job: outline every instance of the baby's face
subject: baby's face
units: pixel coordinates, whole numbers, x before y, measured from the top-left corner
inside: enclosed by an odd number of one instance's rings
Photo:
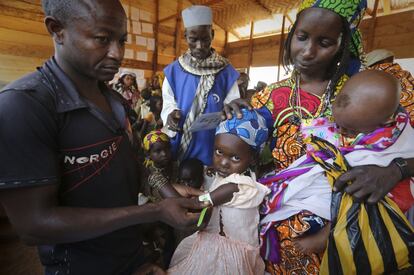
[[[183,184],[187,186],[198,188],[201,187],[201,186],[203,182],[203,174],[197,173],[197,171],[193,170],[188,167],[185,167],[180,171],[178,176],[179,178],[179,183]]]

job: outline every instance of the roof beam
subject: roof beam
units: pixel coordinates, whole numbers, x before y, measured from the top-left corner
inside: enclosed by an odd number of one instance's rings
[[[272,15],[272,11],[260,2],[260,0],[254,0],[253,2],[255,3],[263,9],[264,11],[270,15]]]
[[[204,5],[206,6],[210,6],[221,2],[225,0],[212,0],[210,1],[209,1],[203,4]],[[159,23],[175,18],[176,18],[176,17],[178,13],[176,13],[159,20]],[[193,4],[194,5],[193,1],[189,1]]]
[[[288,20],[290,23],[291,24],[293,25],[294,23],[290,16],[288,16],[290,15],[286,13],[285,15]]]
[[[250,68],[252,64],[253,50],[253,43],[254,25],[254,21],[251,21],[250,24],[250,32],[249,41],[248,58],[248,62],[247,73],[249,76],[250,70]]]

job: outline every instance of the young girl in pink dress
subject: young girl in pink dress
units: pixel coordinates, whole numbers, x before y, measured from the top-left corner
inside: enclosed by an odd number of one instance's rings
[[[256,161],[260,148],[267,139],[268,131],[263,118],[254,111],[243,110],[243,119],[238,119],[234,116],[232,120],[223,121],[216,130],[215,143],[213,159],[213,166],[215,173],[210,184],[206,184],[205,189],[210,192],[200,196],[200,200],[207,201],[213,205],[211,217],[209,223],[205,229],[195,233],[182,241],[175,252],[167,274],[227,274],[231,275],[238,274],[264,274],[264,263],[260,256],[258,232],[259,216],[258,207],[269,190],[257,182],[255,175],[250,168]]]

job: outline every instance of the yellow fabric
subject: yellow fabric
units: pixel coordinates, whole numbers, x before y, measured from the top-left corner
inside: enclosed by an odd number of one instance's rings
[[[386,272],[390,267],[384,264],[383,259],[389,257],[395,260],[396,266],[392,272],[411,267],[409,255],[409,251],[414,252],[413,244],[405,242],[403,238],[412,238],[414,230],[399,208],[390,198],[386,197],[375,205],[368,206],[363,203],[355,203],[350,195],[345,193],[340,194],[339,209],[335,220],[334,213],[331,231],[329,238],[327,251],[324,255],[320,268],[321,274],[335,274],[338,270],[334,271],[329,268],[333,266],[341,268],[342,274],[362,274],[364,270],[370,270],[372,274],[380,274]],[[312,137],[309,142],[316,151],[310,154],[323,168],[326,172],[329,182],[332,187],[336,179],[344,172],[348,170],[348,166],[345,159],[339,150],[327,142],[318,138]],[[376,240],[370,224],[370,219],[385,225],[384,229],[374,227],[377,236],[384,236],[389,235],[390,240],[386,245],[391,246],[393,250],[381,251],[380,246],[382,245]],[[353,240],[356,247],[356,242],[362,240],[362,250],[366,250],[361,254],[361,247],[352,248],[349,234],[355,234],[355,232],[348,232],[350,223],[356,214],[358,224],[357,228],[359,236]],[[330,152],[333,156],[333,164],[328,163],[314,154],[318,151]],[[366,258],[367,261],[359,266],[354,262],[362,259],[360,258],[354,259],[355,254]],[[333,203],[331,207],[335,209],[335,202],[334,197],[339,193],[333,193]],[[339,262],[335,261],[334,254],[339,255]],[[330,242],[337,245],[330,246]],[[358,204],[356,211],[355,204]]]
[[[152,145],[157,142],[169,142],[169,137],[164,133],[159,130],[155,130],[150,132],[143,138],[143,147],[145,151],[149,151]]]

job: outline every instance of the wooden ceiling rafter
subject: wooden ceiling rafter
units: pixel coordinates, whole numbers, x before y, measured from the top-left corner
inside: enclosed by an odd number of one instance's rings
[[[273,14],[274,13],[259,0],[253,0],[252,2],[256,3],[256,4],[268,13],[270,17]]]

